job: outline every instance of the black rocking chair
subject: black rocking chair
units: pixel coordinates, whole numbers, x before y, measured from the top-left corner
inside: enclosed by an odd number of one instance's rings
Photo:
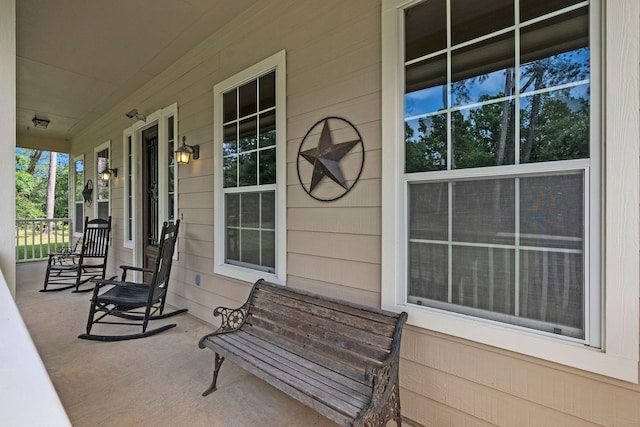
[[[106,219],[96,219],[90,220],[86,217],[84,223],[83,236],[76,245],[76,249],[67,251],[50,253],[48,257],[48,263],[43,287],[39,292],[59,291],[75,287],[74,292],[86,292],[91,291],[93,287],[80,290],[80,286],[94,279],[104,279],[106,271],[111,228],[111,216]]]
[[[91,301],[90,311],[85,334],[81,334],[78,338],[102,341],[117,341],[141,338],[153,335],[175,327],[177,324],[168,324],[152,330],[147,330],[148,322],[152,320],[162,319],[186,312],[188,309],[180,309],[163,315],[172,262],[180,221],[178,220],[175,225],[164,222],[154,269],[126,266],[121,266],[123,271],[121,281],[109,280],[93,280],[96,283]],[[91,333],[92,328],[95,323],[118,325],[136,325],[142,327],[142,332],[123,335],[96,335]],[[127,271],[135,271],[154,274],[150,283],[139,283],[126,281]],[[107,316],[114,316],[125,320],[121,321],[114,321],[102,320]],[[112,286],[108,290],[100,294],[100,289],[106,286]]]

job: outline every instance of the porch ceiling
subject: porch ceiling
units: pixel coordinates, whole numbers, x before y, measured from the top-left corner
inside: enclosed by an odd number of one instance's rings
[[[20,0],[16,2],[16,55],[17,105],[16,130],[18,136],[67,140],[167,67],[234,17],[250,7],[257,0],[118,0],[102,1],[68,0],[45,2],[38,0]],[[51,121],[47,129],[33,128],[32,119],[36,116]]]

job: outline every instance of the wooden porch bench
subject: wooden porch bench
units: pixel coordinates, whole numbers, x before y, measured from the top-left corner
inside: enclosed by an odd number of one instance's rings
[[[199,343],[200,348],[208,347],[216,352],[212,385],[203,393],[204,397],[214,391],[220,366],[226,358],[342,426],[384,426],[392,418],[401,426],[398,375],[399,351],[402,328],[408,315],[404,312],[399,314],[319,296],[259,280],[255,284],[245,304],[237,309],[219,307],[214,310],[214,316],[221,316],[221,325],[216,331],[203,337]]]

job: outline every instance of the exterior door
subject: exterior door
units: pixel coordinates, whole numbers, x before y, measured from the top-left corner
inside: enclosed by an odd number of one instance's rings
[[[149,268],[153,268],[157,253],[159,241],[159,186],[158,159],[159,153],[158,126],[156,125],[147,129],[142,132],[142,142],[143,146],[142,179],[143,190],[142,195],[143,221],[142,225],[143,237],[143,267]],[[144,282],[150,282],[152,274],[144,273]]]

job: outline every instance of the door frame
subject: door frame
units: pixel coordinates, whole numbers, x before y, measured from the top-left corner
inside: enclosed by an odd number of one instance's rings
[[[131,174],[131,183],[125,185],[123,197],[123,228],[125,247],[132,249],[132,264],[139,267],[143,265],[144,246],[144,237],[139,230],[143,230],[143,192],[147,190],[142,188],[142,156],[143,152],[142,143],[142,134],[145,130],[157,125],[158,129],[158,195],[159,199],[158,203],[159,215],[158,219],[159,233],[162,223],[169,219],[168,208],[169,208],[168,197],[169,179],[168,175],[169,159],[168,153],[170,141],[174,141],[171,151],[175,150],[175,145],[178,140],[178,125],[177,102],[164,108],[155,111],[147,116],[145,121],[139,120],[130,127],[123,131],[123,162],[126,172],[126,179]],[[173,216],[177,219],[178,211],[178,168],[174,166],[174,209]],[[131,191],[132,203],[132,230],[128,230],[129,224],[126,201]],[[169,136],[168,121],[169,117],[173,117],[173,134]],[[131,155],[131,171],[127,170],[128,166],[128,155]],[[133,280],[142,280],[141,274],[136,274]],[[131,154],[128,149],[128,140],[131,136]],[[173,257],[177,257],[178,247]],[[132,236],[131,241],[128,235]]]

